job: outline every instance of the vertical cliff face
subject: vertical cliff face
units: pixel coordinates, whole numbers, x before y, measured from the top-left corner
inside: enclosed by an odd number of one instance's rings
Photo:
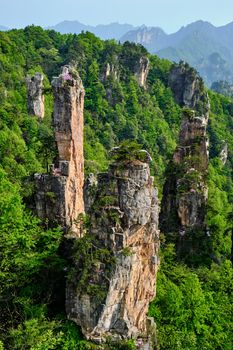
[[[196,230],[205,231],[205,210],[207,199],[206,175],[208,164],[208,141],[206,133],[206,129],[209,115],[209,101],[207,93],[205,92],[203,82],[196,72],[186,64],[182,63],[173,67],[170,76],[169,83],[177,102],[184,107],[179,137],[178,145],[169,168],[165,185],[161,216],[161,227],[164,232],[172,234],[178,242],[179,249],[186,241],[190,241],[190,235]]]
[[[104,82],[110,77],[115,80],[118,80],[122,78],[122,74],[124,77],[124,71],[126,67],[128,68],[135,77],[140,87],[146,88],[147,79],[149,72],[150,67],[150,63],[149,58],[145,56],[141,56],[140,58],[131,59],[127,60],[123,55],[121,58],[117,57],[115,57],[115,64],[111,63],[107,63],[103,70],[103,72],[101,76],[101,80]]]
[[[119,78],[119,66],[116,65],[118,64],[109,63],[108,62],[104,68],[103,73],[101,77],[101,79],[104,83],[106,81],[108,77],[112,77],[113,79],[118,80]],[[116,61],[118,61],[118,58],[115,58]]]
[[[28,102],[28,112],[30,115],[34,115],[41,119],[43,119],[44,115],[44,105],[43,84],[43,74],[37,73],[32,77],[32,78],[28,76],[26,79],[27,88]]]
[[[220,159],[223,165],[225,165],[227,161],[228,157],[228,146],[226,142],[224,140],[223,142],[219,156]]]
[[[113,165],[107,174],[99,174],[97,181],[90,180],[87,187],[88,191],[87,198],[89,204],[87,208],[90,219],[89,234],[78,242],[78,248],[74,260],[75,270],[68,280],[66,306],[68,317],[82,327],[83,332],[88,339],[101,342],[108,336],[122,339],[143,337],[144,344],[141,349],[151,349],[148,332],[153,333],[150,322],[146,317],[149,303],[155,296],[156,275],[159,263],[158,252],[159,248],[158,209],[157,191],[153,186],[153,179],[150,175],[149,164],[136,161],[121,165]]]
[[[64,67],[61,75],[53,80],[52,84],[54,96],[54,112],[53,119],[55,132],[55,136],[58,152],[58,158],[56,164],[52,166],[50,175],[35,174],[37,192],[36,202],[38,215],[43,219],[47,218],[51,221],[55,221],[65,228],[80,235],[76,220],[79,214],[84,212],[83,193],[84,172],[83,143],[83,118],[84,96],[84,88],[77,72],[69,67]]]
[[[38,216],[63,227],[67,238],[73,237],[73,267],[68,278],[66,290],[66,307],[68,318],[80,325],[86,338],[101,343],[109,336],[114,339],[137,339],[141,350],[154,350],[155,332],[155,326],[152,319],[147,318],[147,314],[149,303],[155,296],[156,275],[159,263],[158,253],[159,247],[158,212],[157,190],[153,186],[153,179],[150,175],[149,163],[150,158],[146,151],[140,151],[140,155],[145,161],[136,160],[132,161],[122,160],[111,166],[108,173],[100,174],[96,177],[90,176],[85,186],[85,193],[83,193],[83,117],[84,91],[82,83],[76,71],[69,67],[64,67],[61,75],[52,81],[54,97],[54,114],[53,118],[58,155],[55,164],[51,166],[51,174],[35,174],[36,192],[36,207]],[[84,198],[86,214],[84,214]]]
[[[139,63],[139,64],[135,73],[135,75],[137,79],[138,83],[141,87],[146,88],[147,77],[148,77],[150,63],[148,58],[146,57],[141,57]]]

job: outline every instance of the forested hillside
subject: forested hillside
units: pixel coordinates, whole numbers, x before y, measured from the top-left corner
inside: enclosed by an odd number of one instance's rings
[[[182,60],[187,62],[198,70],[209,87],[214,82],[224,80],[228,81],[230,84],[232,81],[232,45],[231,41],[232,33],[232,22],[223,26],[217,27],[206,21],[199,20],[182,27],[177,32],[170,34],[166,34],[161,28],[144,26],[131,30],[121,38],[121,42],[130,41],[144,45],[151,53],[156,53],[159,57],[168,59],[172,61],[178,62]]]
[[[82,79],[85,90],[85,175],[105,171],[111,160],[110,150],[125,140],[135,141],[152,156],[151,171],[161,200],[165,178],[165,173],[177,144],[182,108],[176,103],[172,92],[168,85],[168,76],[173,63],[149,54],[144,47],[126,42],[121,45],[112,40],[103,41],[89,33],[62,35],[54,31],[32,26],[24,29],[0,33],[0,239],[0,349],[31,349],[35,350],[50,349],[100,349],[100,347],[84,340],[80,331],[72,322],[67,321],[64,308],[65,280],[69,271],[69,262],[62,252],[62,230],[42,225],[32,213],[33,173],[46,172],[56,154],[52,122],[53,101],[51,89],[51,78],[59,74],[61,66],[69,63],[76,67]],[[213,92],[209,92],[211,111],[208,129],[210,144],[210,160],[207,180],[209,192],[207,215],[211,249],[204,252],[207,257],[194,265],[187,264],[176,256],[174,246],[161,231],[161,259],[156,298],[151,304],[149,314],[155,319],[158,330],[158,338],[161,350],[187,350],[202,349],[231,350],[233,346],[232,291],[233,287],[232,252],[232,212],[233,190],[232,178],[233,156],[233,100]],[[25,77],[41,71],[45,77],[45,118],[41,121],[27,113],[27,95]],[[146,85],[141,87],[136,78],[141,57],[149,57],[150,67]],[[116,345],[115,349],[135,349],[133,341]],[[221,159],[223,148],[228,153],[226,162]],[[114,349],[110,341],[104,348]]]

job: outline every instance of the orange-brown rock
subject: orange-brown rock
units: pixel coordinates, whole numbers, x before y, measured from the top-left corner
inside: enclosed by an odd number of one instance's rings
[[[122,165],[113,165],[107,174],[99,174],[97,185],[94,181],[95,190],[90,191],[94,197],[88,202],[93,204],[89,209],[90,221],[90,236],[94,239],[90,254],[87,258],[91,262],[91,257],[99,256],[95,261],[94,257],[88,274],[84,276],[82,267],[85,262],[74,260],[76,272],[68,282],[67,291],[66,306],[68,317],[82,327],[82,331],[88,339],[101,342],[108,336],[121,339],[138,338],[143,338],[145,345],[140,349],[152,349],[151,340],[148,334],[148,324],[147,315],[149,303],[155,296],[156,276],[159,263],[158,251],[159,247],[158,213],[159,209],[158,204],[157,191],[153,186],[153,179],[150,175],[149,165],[138,161]],[[110,259],[106,261],[105,255]],[[100,252],[104,254],[102,258]],[[81,280],[84,285],[80,285]]]
[[[36,175],[37,191],[36,198],[37,211],[40,217],[44,219],[47,218],[51,221],[55,221],[67,230],[79,236],[81,233],[76,221],[80,213],[84,212],[83,192],[84,176],[83,139],[83,119],[84,97],[84,90],[81,79],[76,71],[69,67],[64,67],[62,73],[59,77],[53,79],[52,84],[54,96],[54,109],[53,120],[55,132],[55,139],[58,151],[58,157],[57,164],[52,166],[52,175]],[[48,199],[46,193],[53,193],[53,204]]]

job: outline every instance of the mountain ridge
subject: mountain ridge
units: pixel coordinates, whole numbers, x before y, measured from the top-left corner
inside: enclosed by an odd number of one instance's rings
[[[162,38],[158,38],[158,31],[157,27],[152,28],[150,27],[139,28],[128,33],[127,33],[121,38],[121,42],[130,41],[143,45],[152,53],[157,54],[160,58],[164,58],[173,61],[178,62],[182,60],[187,62],[196,68],[209,86],[215,81],[226,80],[232,83],[233,81],[233,38],[233,21],[223,26],[217,27],[206,21],[199,20],[181,28],[176,33],[168,34],[161,30]]]
[[[54,30],[63,34],[73,33],[78,34],[82,32],[92,32],[97,36],[104,40],[114,39],[123,43],[128,41],[143,45],[150,53],[157,54],[160,58],[164,58],[176,62],[185,61],[194,67],[200,74],[208,86],[217,81],[226,81],[230,84],[233,84],[233,22],[228,23],[220,26],[216,26],[207,21],[199,20],[182,27],[174,33],[167,34],[162,28],[155,26],[145,26],[147,25],[135,26],[127,23],[121,24],[117,22],[108,24],[88,25],[82,23],[76,20],[74,21],[65,20],[45,29]],[[0,30],[4,31],[9,29],[0,25]]]
[[[125,24],[121,24],[117,22],[115,22],[107,24],[99,24],[95,26],[93,25],[87,25],[75,20],[76,21],[71,21],[65,20],[63,21],[56,24],[57,25],[47,27],[46,29],[53,29],[63,34],[73,33],[78,34],[82,32],[83,31],[89,31],[100,37],[102,39],[114,39],[118,40],[119,39],[127,32],[133,29],[138,28],[126,23]]]

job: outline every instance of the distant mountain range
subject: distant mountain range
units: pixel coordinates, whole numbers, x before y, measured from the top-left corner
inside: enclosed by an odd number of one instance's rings
[[[79,34],[83,31],[89,31],[103,39],[115,39],[122,42],[129,41],[141,44],[147,48],[149,52],[156,53],[159,57],[168,59],[177,62],[181,60],[187,61],[191,65],[196,68],[209,86],[216,81],[227,81],[233,85],[233,22],[221,27],[216,27],[209,22],[199,21],[192,23],[171,34],[167,34],[160,27],[148,27],[144,25],[139,27],[128,24],[110,23],[112,24],[92,26],[83,24],[78,21],[64,21],[54,26],[48,27],[46,29],[53,29],[61,33],[75,33]],[[6,27],[0,26],[0,30],[7,30]]]
[[[49,29],[53,29],[63,34],[70,33],[74,33],[78,34],[82,32],[83,31],[88,31],[93,33],[97,36],[105,40],[109,39],[113,39],[119,40],[123,35],[132,30],[137,29],[137,28],[129,24],[125,24],[113,23],[105,25],[101,25],[93,26],[83,24],[77,21],[63,21],[54,26],[46,28]]]
[[[121,42],[130,41],[141,44],[147,48],[150,52],[155,53],[160,57],[168,59],[177,62],[181,60],[186,61],[198,70],[208,85],[215,81],[226,80],[233,84],[233,22],[221,27],[215,27],[210,22],[198,21],[189,25],[170,35],[165,33],[161,28],[155,27],[143,27],[132,30],[121,37]]]

